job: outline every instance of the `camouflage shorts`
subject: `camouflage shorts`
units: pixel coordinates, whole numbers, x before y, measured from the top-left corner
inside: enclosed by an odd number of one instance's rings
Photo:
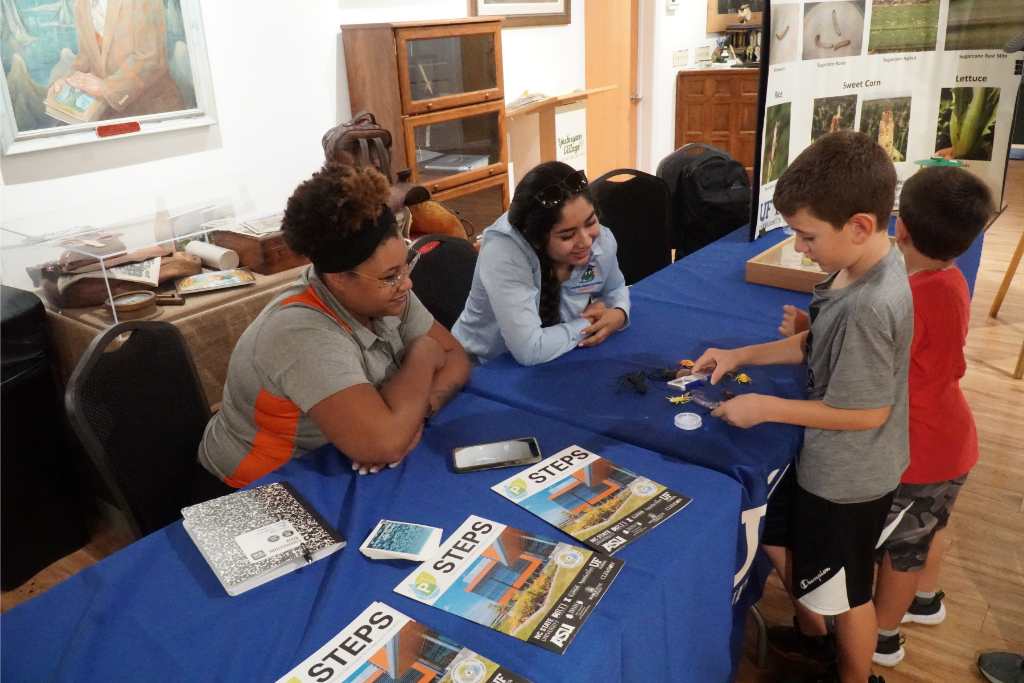
[[[959,492],[967,478],[966,474],[955,479],[933,484],[901,484],[896,490],[885,526],[886,530],[896,525],[878,548],[879,560],[883,552],[888,552],[893,566],[898,572],[917,571],[923,568],[934,535],[947,525],[950,514]]]

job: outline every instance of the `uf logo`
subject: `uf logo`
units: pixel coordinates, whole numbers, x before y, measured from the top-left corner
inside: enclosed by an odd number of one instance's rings
[[[758,533],[761,519],[766,515],[767,503],[760,506],[746,510],[741,513],[741,523],[743,527],[746,544],[746,555],[744,563],[734,576],[734,599],[741,591],[741,586],[745,586],[747,575],[753,563],[759,543]],[[769,488],[767,498],[771,496],[788,467],[781,470],[776,469],[769,473],[767,483]]]

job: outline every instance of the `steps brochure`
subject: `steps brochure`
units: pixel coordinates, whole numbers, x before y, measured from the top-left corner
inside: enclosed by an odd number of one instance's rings
[[[557,527],[570,536],[599,551],[611,554],[632,542],[687,506],[692,498],[673,491],[658,483],[622,468],[596,454],[574,445],[567,448],[492,487],[494,491]]]
[[[462,617],[524,641],[561,654],[567,649],[621,569],[622,561],[587,549],[537,536],[478,516],[469,516],[432,557],[424,562],[394,589],[397,593]]]
[[[528,679],[509,671],[505,668],[380,602],[373,602],[350,624],[299,665],[279,679],[277,683],[367,683],[371,681],[415,681],[419,683],[531,683]]]

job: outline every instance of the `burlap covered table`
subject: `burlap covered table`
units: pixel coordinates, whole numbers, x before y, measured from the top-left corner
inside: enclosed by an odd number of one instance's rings
[[[183,306],[158,306],[153,313],[132,319],[160,320],[170,322],[180,329],[192,353],[207,399],[212,406],[220,402],[231,352],[243,331],[273,297],[293,281],[306,266],[300,266],[272,275],[255,275],[257,283],[249,286],[187,296]],[[94,337],[114,322],[108,308],[95,307],[53,311],[48,313],[59,370],[63,380],[67,380],[85,349]]]

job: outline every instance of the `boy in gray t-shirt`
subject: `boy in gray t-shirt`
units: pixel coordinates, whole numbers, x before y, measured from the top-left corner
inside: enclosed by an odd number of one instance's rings
[[[844,682],[876,680],[870,672],[877,627],[872,598],[874,556],[895,489],[908,462],[907,377],[913,328],[912,298],[899,254],[890,244],[887,228],[895,194],[896,172],[884,150],[863,133],[843,132],[824,135],[793,162],[776,184],[774,202],[796,234],[796,248],[832,274],[816,287],[810,309],[811,329],[788,339],[730,350],[709,349],[696,361],[694,370],[713,369],[711,381],[716,384],[723,375],[742,366],[806,362],[809,373],[807,401],[748,394],[726,401],[712,414],[743,429],[768,421],[806,426],[804,445],[796,463],[770,499],[763,540],[765,549],[794,599],[797,629],[772,628],[770,638],[776,646],[831,663],[834,645],[826,634],[824,615],[836,615],[838,663],[829,674]]]

